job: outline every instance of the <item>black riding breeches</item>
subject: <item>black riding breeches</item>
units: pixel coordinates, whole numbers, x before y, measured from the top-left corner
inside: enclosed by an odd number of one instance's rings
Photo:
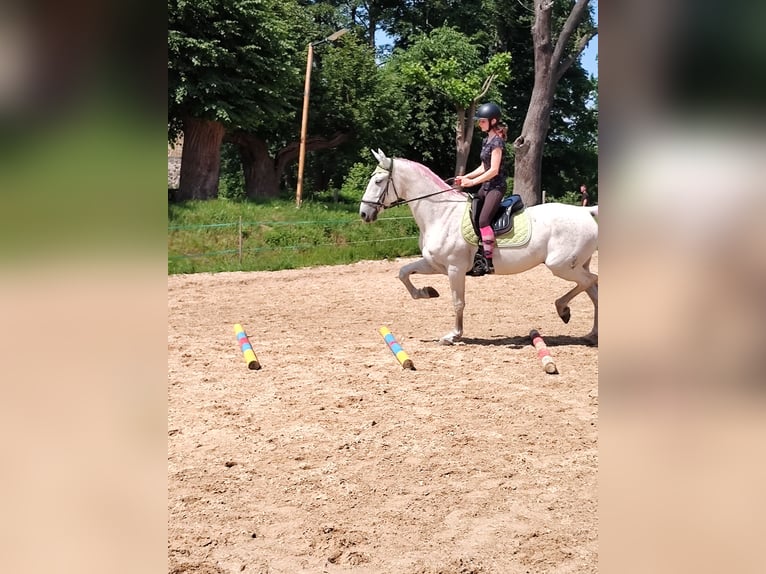
[[[476,220],[480,229],[491,225],[503,198],[503,192],[498,188],[494,188],[486,191],[482,190],[479,191],[474,202],[474,208],[478,202],[480,211]]]

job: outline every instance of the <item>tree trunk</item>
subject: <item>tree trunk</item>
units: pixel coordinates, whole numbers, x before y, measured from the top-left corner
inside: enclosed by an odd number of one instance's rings
[[[541,187],[543,154],[545,141],[549,127],[550,114],[552,106],[552,98],[540,90],[535,90],[533,95],[521,133],[513,143],[515,152],[514,173],[514,193],[520,195],[525,205],[529,206],[538,204],[542,202],[542,191]]]
[[[474,125],[472,120],[473,114],[473,109],[468,110],[468,115],[466,110],[458,109],[457,112],[456,137],[456,153],[455,176],[466,174],[466,167],[472,141],[473,129]]]
[[[247,197],[252,198],[260,197],[273,198],[279,196],[279,186],[281,171],[277,172],[275,162],[269,154],[266,142],[250,134],[238,134],[235,140],[239,147],[245,182],[245,189]]]
[[[243,167],[246,195],[251,198],[264,197],[272,198],[278,196],[280,192],[280,184],[284,171],[289,163],[297,159],[299,151],[299,142],[292,142],[277,152],[276,157],[272,158],[269,154],[267,143],[255,135],[245,132],[237,132],[227,136],[227,141],[234,143],[238,146]],[[337,133],[329,139],[318,137],[306,139],[306,152],[317,150],[333,148],[350,139],[350,134]]]
[[[456,160],[455,175],[464,175],[466,172],[467,160],[470,153],[470,149],[475,125],[474,118],[478,101],[487,93],[496,75],[491,75],[485,79],[481,92],[474,99],[467,110],[457,107],[456,139]]]
[[[215,199],[218,194],[218,182],[220,166],[220,151],[225,129],[219,122],[196,118],[184,118],[183,125],[184,145],[180,173],[179,189],[176,196],[178,200],[195,199]]]

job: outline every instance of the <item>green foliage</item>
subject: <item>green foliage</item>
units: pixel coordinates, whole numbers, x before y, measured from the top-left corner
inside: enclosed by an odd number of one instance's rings
[[[323,204],[307,203],[298,211],[291,200],[273,200],[266,202],[245,201],[237,203],[222,200],[192,201],[170,205],[168,212],[168,273],[210,272],[238,270],[274,270],[319,265],[346,264],[356,261],[411,256],[419,253],[417,226],[407,209],[392,210],[374,224],[364,224],[358,216],[359,195],[354,203]],[[239,224],[242,218],[242,261],[239,260]]]
[[[275,122],[274,118],[290,116],[298,98],[294,89],[300,85],[299,53],[304,45],[300,40],[307,23],[305,10],[300,9],[295,0],[168,0],[168,107],[170,139],[174,138],[183,118],[187,116],[216,120],[229,127],[253,127]]]
[[[546,203],[555,202],[568,204],[575,205],[581,205],[582,201],[581,194],[577,191],[568,191],[563,194],[559,196],[551,195],[546,195]]]
[[[450,27],[435,28],[428,35],[412,36],[408,39],[413,43],[406,49],[397,49],[386,63],[383,76],[402,93],[407,104],[400,111],[409,117],[406,126],[407,144],[401,151],[403,156],[426,164],[437,173],[450,174],[454,172],[456,150],[455,141],[457,122],[457,110],[467,108],[479,94],[486,77],[498,74],[485,98],[501,101],[499,87],[510,78],[510,54],[504,53],[490,57],[483,55],[480,47],[462,32]]]
[[[578,189],[569,191],[559,194],[553,194],[546,192],[546,203],[555,202],[576,205],[582,205],[582,196],[579,190],[579,185]],[[591,187],[589,184],[588,189],[589,198],[588,196],[589,205],[594,205],[598,203],[597,190],[595,186]]]
[[[369,165],[362,163],[356,163],[350,169],[341,189],[341,195],[348,198],[352,198],[358,203],[365,191],[373,170]]]
[[[465,0],[461,2],[400,2],[377,0],[361,4],[323,1],[283,0],[169,0],[168,61],[168,104],[169,136],[175,134],[184,115],[222,120],[230,132],[237,127],[259,137],[272,159],[298,141],[307,46],[343,27],[353,30],[335,42],[316,44],[310,92],[309,137],[350,134],[352,138],[337,148],[311,151],[306,156],[304,199],[309,203],[355,203],[370,173],[355,166],[369,161],[369,147],[425,163],[437,173],[452,175],[455,162],[455,108],[469,104],[488,74],[499,74],[490,92],[482,99],[500,102],[508,125],[510,142],[521,130],[532,89],[534,66],[530,27],[532,20],[529,4],[496,0]],[[550,196],[562,195],[584,183],[596,188],[598,106],[592,104],[597,86],[576,63],[558,84],[543,162],[543,186]],[[241,201],[243,187],[239,156],[224,148],[219,189],[222,198]],[[395,35],[396,51],[386,62],[376,61],[367,26],[372,21]],[[554,32],[560,29],[572,5],[569,0],[554,0]],[[284,194],[296,182],[296,161],[285,166]],[[478,141],[473,142],[469,166],[478,161]],[[594,25],[591,18],[581,29]],[[509,72],[513,53],[513,75]]]
[[[478,46],[488,46],[494,43],[492,25],[487,24],[495,21],[488,9],[487,0],[461,0],[460,2],[442,1],[416,2],[393,2],[393,6],[385,12],[386,18],[383,23],[384,28],[393,35],[398,37],[397,47],[407,49],[423,34],[428,34],[436,27],[442,26],[456,28],[475,40]]]
[[[589,186],[598,178],[598,153],[596,136],[598,131],[598,107],[592,103],[597,101],[597,82],[586,77],[578,67],[572,67],[557,88],[557,103],[553,108],[550,121],[551,126],[545,146],[542,175],[542,188],[547,190],[552,196],[558,196],[570,190],[578,189],[583,182]]]
[[[510,77],[510,67],[511,55],[507,53],[494,54],[487,62],[483,62],[479,49],[466,35],[451,27],[434,28],[428,35],[419,36],[410,49],[399,53],[400,71],[409,82],[429,87],[439,92],[456,107],[467,108],[479,94],[487,77],[495,75],[494,90],[488,94],[486,99],[498,99],[497,86],[506,82]]]
[[[580,184],[593,182],[597,178],[598,162],[596,139],[598,131],[597,107],[591,105],[597,91],[597,82],[590,79],[579,63],[575,62],[557,84],[543,156],[541,184],[550,196],[560,196],[570,190],[578,189]],[[513,76],[501,90],[505,104],[506,122],[509,126],[509,142],[521,133],[534,83],[534,56],[530,30],[534,16],[523,3],[509,3],[498,0],[488,0],[487,6],[496,30],[498,45],[513,54]],[[571,0],[554,0],[553,18],[553,35],[557,36],[572,8]],[[591,30],[594,25],[592,15],[581,25],[570,44],[570,48],[585,30]]]
[[[321,135],[326,137],[339,132],[352,134],[353,139],[346,144],[332,150],[321,150],[308,154],[305,178],[313,179],[321,188],[333,182],[341,182],[353,164],[368,157],[367,150],[372,147],[386,147],[390,149],[402,146],[407,117],[401,111],[406,105],[403,95],[392,82],[385,81],[382,72],[376,64],[371,47],[348,33],[332,45],[323,44],[316,49],[316,68],[312,76],[312,86],[308,135]]]
[[[219,178],[219,198],[237,201],[241,201],[246,198],[246,194],[244,176],[241,166],[239,155],[236,148],[231,144],[224,144],[222,147],[221,160],[221,166]]]

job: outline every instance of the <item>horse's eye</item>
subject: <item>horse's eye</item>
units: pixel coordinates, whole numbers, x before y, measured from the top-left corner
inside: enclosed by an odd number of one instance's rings
[[[384,178],[383,177],[376,179],[376,185],[379,185],[383,182]]]

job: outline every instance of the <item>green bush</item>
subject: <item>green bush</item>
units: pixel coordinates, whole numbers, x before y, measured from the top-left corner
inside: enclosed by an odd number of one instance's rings
[[[576,205],[582,205],[582,197],[579,191],[568,191],[570,192],[565,192],[562,196],[554,198],[550,197],[546,197],[546,202],[555,202]]]
[[[359,203],[363,195],[369,181],[374,170],[369,165],[361,163],[355,163],[349,171],[340,190],[340,195],[344,198]]]
[[[219,179],[219,198],[237,201],[246,199],[244,175],[242,169],[241,162],[235,146],[231,144],[223,144],[221,152],[221,165]]]

